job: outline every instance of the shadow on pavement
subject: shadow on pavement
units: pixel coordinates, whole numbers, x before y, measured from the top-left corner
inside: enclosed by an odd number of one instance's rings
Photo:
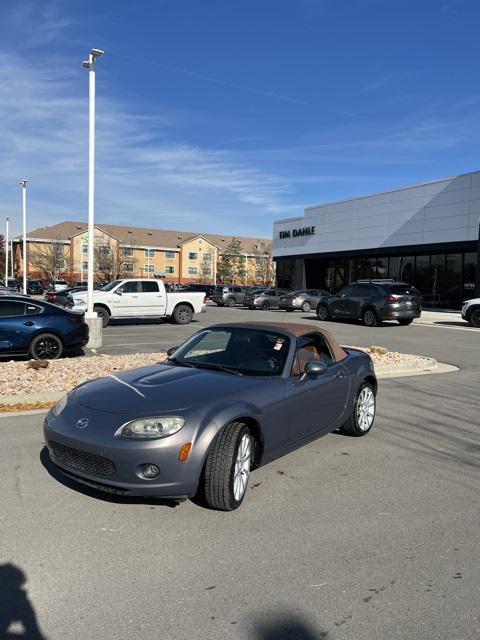
[[[280,614],[272,612],[263,619],[259,617],[254,620],[252,630],[250,636],[251,640],[328,640],[329,632],[314,629],[312,625],[302,619],[296,614],[280,613]]]
[[[11,563],[0,565],[0,640],[6,640],[18,638],[28,638],[28,640],[46,640],[38,625],[35,612],[24,587],[26,580],[24,572],[18,567]]]
[[[77,492],[97,500],[118,504],[135,504],[161,506],[173,508],[177,507],[180,503],[180,501],[151,497],[122,495],[114,493],[108,493],[85,484],[72,478],[57,467],[51,460],[47,448],[44,446],[40,453],[40,461],[51,477],[64,486]]]
[[[434,325],[447,326],[461,326],[459,327],[474,329],[475,327],[464,321],[434,321],[433,323]]]

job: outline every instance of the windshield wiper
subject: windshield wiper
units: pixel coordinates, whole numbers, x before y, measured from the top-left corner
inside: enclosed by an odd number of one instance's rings
[[[244,374],[239,371],[219,364],[214,364],[197,363],[190,365],[195,367],[221,371],[235,375],[242,376]]]
[[[196,367],[192,364],[181,361],[174,357],[168,357],[167,360],[167,362],[173,362],[178,365],[191,368],[195,368]]]

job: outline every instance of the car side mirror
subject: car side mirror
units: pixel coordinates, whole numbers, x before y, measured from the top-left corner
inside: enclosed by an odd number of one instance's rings
[[[119,296],[122,296],[122,291],[120,290],[115,290],[114,293]]]
[[[324,374],[328,368],[326,364],[319,361],[308,361],[305,366],[304,372],[301,377],[302,381],[308,377],[315,377]]]
[[[167,353],[167,356],[171,356],[179,347],[180,346],[174,346],[170,348],[169,348],[166,353]]]

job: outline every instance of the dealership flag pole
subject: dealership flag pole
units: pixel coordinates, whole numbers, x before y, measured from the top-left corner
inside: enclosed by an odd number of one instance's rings
[[[27,253],[26,230],[26,201],[27,203],[26,194],[26,186],[28,181],[25,179],[19,182],[22,186],[22,211],[23,233],[23,284],[22,291],[25,296],[27,293],[27,270],[28,266],[27,259]]]

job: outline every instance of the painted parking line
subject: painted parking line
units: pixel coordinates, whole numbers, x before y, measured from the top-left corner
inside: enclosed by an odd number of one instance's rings
[[[452,326],[443,324],[435,323],[417,323],[413,322],[411,326],[419,327],[423,327],[456,330],[474,332],[480,332],[480,328],[471,327],[467,326],[464,327],[460,326]]]

